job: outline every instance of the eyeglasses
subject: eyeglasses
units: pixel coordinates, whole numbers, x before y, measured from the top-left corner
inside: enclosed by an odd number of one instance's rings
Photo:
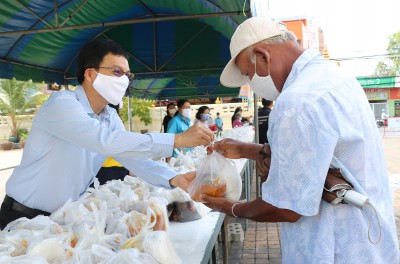
[[[110,70],[115,76],[121,77],[121,76],[125,75],[129,78],[128,79],[132,81],[134,78],[134,74],[128,71],[127,72],[123,71],[121,67],[117,66],[112,66],[114,67],[96,67],[98,68],[102,68]]]

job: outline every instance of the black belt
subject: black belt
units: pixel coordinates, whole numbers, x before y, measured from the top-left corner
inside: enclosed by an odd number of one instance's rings
[[[18,202],[12,198],[7,195],[6,195],[3,202],[6,205],[12,210],[28,215],[28,216],[35,217],[39,215],[49,216],[51,214],[50,213],[36,209],[33,209],[22,204]]]

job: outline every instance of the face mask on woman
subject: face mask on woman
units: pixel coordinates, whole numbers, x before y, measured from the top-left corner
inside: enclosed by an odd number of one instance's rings
[[[129,80],[127,76],[124,75],[120,77],[116,76],[109,76],[98,73],[94,71],[97,75],[97,77],[93,83],[93,88],[106,100],[111,104],[118,105],[121,101],[124,95],[129,84]]]
[[[205,120],[205,121],[209,120],[210,116],[210,114],[201,114],[201,118]]]
[[[168,111],[170,115],[175,115],[175,114],[177,110],[175,108],[173,109],[169,109]]]

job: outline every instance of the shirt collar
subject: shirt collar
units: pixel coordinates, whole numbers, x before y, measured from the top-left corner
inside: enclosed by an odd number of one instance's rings
[[[314,59],[319,56],[322,58],[319,52],[315,50],[311,49],[307,49],[301,54],[295,62],[292,67],[292,69],[287,79],[286,80],[282,90],[294,83],[297,77],[307,64]]]
[[[178,114],[179,118],[183,121],[189,123],[190,123],[190,119],[185,117],[179,113]]]
[[[82,105],[84,109],[89,116],[94,117],[98,116],[104,118],[109,118],[110,112],[109,113],[109,109],[107,106],[103,108],[99,115],[95,114],[92,109],[89,102],[86,94],[85,91],[81,85],[79,85],[74,91],[76,95],[78,100]]]

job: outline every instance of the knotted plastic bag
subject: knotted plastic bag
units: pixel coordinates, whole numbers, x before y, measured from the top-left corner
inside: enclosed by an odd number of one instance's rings
[[[199,195],[204,194],[215,197],[222,197],[237,201],[240,197],[242,188],[242,184],[240,175],[236,168],[231,164],[229,160],[225,158],[220,154],[215,151],[210,155],[205,157],[202,161],[197,171],[197,176],[193,181],[189,187],[188,192],[192,199],[198,202],[202,202]]]

